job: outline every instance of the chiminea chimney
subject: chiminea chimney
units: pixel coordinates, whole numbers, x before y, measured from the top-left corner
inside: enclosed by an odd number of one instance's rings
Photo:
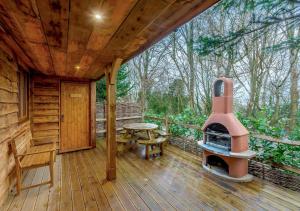
[[[202,129],[204,133],[204,140],[199,142],[199,144],[203,149],[203,168],[212,173],[223,178],[238,182],[252,181],[252,176],[248,174],[248,159],[255,156],[255,152],[248,150],[248,144],[249,132],[239,121],[233,114],[233,83],[231,79],[223,77],[220,77],[214,82],[213,89],[212,113],[203,126]]]
[[[214,86],[213,93],[213,101],[212,112],[215,113],[232,113],[233,101],[233,85],[232,80],[228,79],[224,77],[222,77],[217,80],[214,83],[213,88]]]

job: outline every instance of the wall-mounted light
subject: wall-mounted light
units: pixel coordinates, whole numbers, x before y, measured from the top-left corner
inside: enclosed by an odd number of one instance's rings
[[[75,69],[79,70],[80,68],[80,66],[79,65],[75,65]]]

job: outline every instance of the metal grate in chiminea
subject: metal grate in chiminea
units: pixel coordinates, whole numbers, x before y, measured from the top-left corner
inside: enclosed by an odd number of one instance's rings
[[[239,121],[233,114],[233,84],[232,80],[224,77],[221,77],[214,82],[212,114],[209,117],[202,128],[204,135],[204,139],[198,143],[203,149],[203,162],[202,164],[204,169],[213,174],[223,178],[238,182],[244,182],[251,181],[253,177],[248,172],[248,159],[249,159],[255,156],[255,152],[248,150],[248,144],[249,132]]]

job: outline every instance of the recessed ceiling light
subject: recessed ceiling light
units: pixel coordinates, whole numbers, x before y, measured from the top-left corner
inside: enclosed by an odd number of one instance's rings
[[[98,13],[97,13],[94,15],[95,19],[100,20],[102,19],[102,15]]]

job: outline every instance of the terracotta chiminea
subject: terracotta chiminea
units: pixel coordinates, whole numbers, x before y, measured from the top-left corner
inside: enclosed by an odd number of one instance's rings
[[[233,114],[233,84],[232,80],[224,77],[220,77],[214,82],[213,91],[212,113],[203,126],[202,129],[204,133],[204,140],[198,143],[203,149],[203,168],[211,173],[212,173],[223,178],[238,182],[246,182],[252,180],[252,175],[248,175],[248,159],[255,156],[255,152],[248,150],[248,144],[249,132],[239,121]]]

